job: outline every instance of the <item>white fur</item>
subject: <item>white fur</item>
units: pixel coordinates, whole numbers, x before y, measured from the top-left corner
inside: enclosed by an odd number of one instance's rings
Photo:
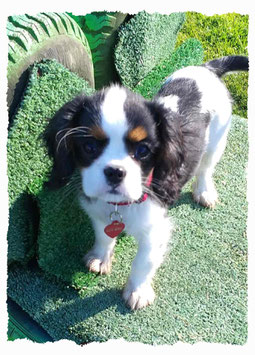
[[[127,96],[125,90],[121,87],[116,85],[111,87],[106,91],[106,95],[101,109],[102,119],[102,127],[107,133],[111,133],[113,130],[117,130],[118,134],[127,130],[127,124],[124,109],[123,107]]]
[[[165,108],[170,109],[175,112],[179,111],[178,110],[178,105],[179,97],[176,95],[170,95],[166,97],[161,97],[157,100],[165,106]]]

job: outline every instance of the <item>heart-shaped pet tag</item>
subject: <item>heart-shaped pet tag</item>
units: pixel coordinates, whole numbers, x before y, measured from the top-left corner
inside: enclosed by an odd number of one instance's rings
[[[125,224],[116,220],[110,224],[105,227],[104,231],[110,238],[114,238],[118,236],[124,229],[125,228]]]

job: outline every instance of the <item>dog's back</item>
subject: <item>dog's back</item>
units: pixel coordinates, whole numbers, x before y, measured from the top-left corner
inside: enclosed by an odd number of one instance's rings
[[[227,135],[230,127],[232,111],[232,101],[231,96],[221,78],[225,74],[236,71],[248,71],[248,58],[243,56],[229,56],[210,61],[200,66],[190,66],[179,70],[172,74],[165,82],[155,98],[158,101],[166,108],[178,114],[177,116],[180,121],[180,127],[192,125],[201,132],[204,132],[204,137],[199,144],[203,145],[204,152],[197,167],[193,167],[193,173],[197,178],[193,186],[194,191],[193,194],[196,201],[207,207],[213,207],[217,200],[217,194],[212,179],[215,166],[220,159],[224,151],[227,139]],[[186,137],[183,129],[183,142],[189,142],[188,146],[192,147],[197,144],[197,141],[191,139],[190,134]],[[189,158],[189,152],[185,155]],[[188,166],[189,162],[188,160],[185,165]],[[205,130],[205,123],[207,127]]]

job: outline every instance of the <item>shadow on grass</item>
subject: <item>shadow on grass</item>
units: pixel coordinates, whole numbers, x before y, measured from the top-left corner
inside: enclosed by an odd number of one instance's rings
[[[201,205],[197,203],[193,200],[192,193],[190,192],[182,192],[179,198],[169,209],[173,209],[178,208],[181,206],[185,205],[189,205],[193,210],[197,210],[202,211],[206,209],[206,208]]]
[[[91,318],[95,317],[102,312],[109,310],[110,313],[118,313],[123,316],[128,315],[133,313],[125,304],[122,297],[122,289],[112,288],[110,289],[106,289],[98,292],[92,296],[83,297],[79,297],[75,291],[76,290],[69,290],[68,300],[66,296],[64,296],[65,302],[57,309],[50,310],[43,315],[39,322],[42,324],[46,322],[50,323],[57,319],[61,320],[60,326],[64,332],[62,339],[72,338],[76,343],[81,345],[93,342],[102,342],[106,341],[105,337],[101,336],[99,331],[98,334],[96,330],[87,328],[87,321]],[[50,303],[53,300],[49,299]],[[66,335],[68,331],[69,335]]]
[[[43,296],[40,302],[42,306],[42,312],[40,312],[40,319],[36,320],[41,324],[42,324],[54,322],[54,319],[61,319],[61,324],[68,324],[69,329],[74,328],[76,334],[79,334],[79,330],[88,319],[106,310],[111,308],[111,312],[115,312],[124,316],[134,313],[126,306],[122,296],[122,288],[111,288],[98,291],[93,295],[83,295],[73,288],[68,286],[66,283],[58,279],[53,275],[45,274],[38,265],[37,261],[33,258],[28,265],[29,269],[38,277],[43,280],[49,292],[39,296]],[[64,303],[60,302],[59,307],[52,308],[48,306],[53,302],[57,304],[59,300],[65,300]],[[100,335],[95,340],[93,334],[91,339],[88,333],[88,342],[95,341],[103,341],[103,339],[100,340]],[[54,286],[54,295],[52,295],[50,291]],[[63,336],[63,340],[68,337]],[[81,342],[84,342],[84,335],[83,338]]]
[[[54,276],[46,273],[40,269],[36,260],[32,259],[27,266],[13,265],[11,275],[8,281],[9,290],[16,287],[16,280],[19,274],[23,289],[22,293],[31,294],[31,303],[28,310],[26,303],[18,302],[23,309],[42,327],[53,337],[54,341],[65,339],[73,340],[78,344],[82,344],[94,341],[102,342],[106,340],[103,336],[94,329],[87,329],[87,321],[103,312],[108,313],[116,313],[120,316],[127,316],[133,313],[125,304],[122,295],[122,288],[112,287],[104,290],[98,289],[94,291],[89,288],[87,294],[82,295],[76,290]],[[10,291],[10,296],[16,303],[16,299]],[[57,329],[53,329],[57,321]]]

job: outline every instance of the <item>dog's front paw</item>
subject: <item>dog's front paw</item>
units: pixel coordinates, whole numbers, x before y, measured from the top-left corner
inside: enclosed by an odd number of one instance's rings
[[[195,182],[193,185],[193,199],[198,203],[205,207],[210,208],[214,208],[215,206],[218,202],[218,195],[216,190],[214,186],[212,185],[211,184],[210,189],[202,189],[200,186],[199,188]]]
[[[155,298],[155,294],[151,285],[149,284],[143,284],[143,285],[136,288],[133,287],[131,282],[128,282],[128,283],[124,289],[123,293],[123,297],[127,305],[133,310],[135,310],[143,308],[153,303]]]
[[[96,273],[105,274],[107,274],[111,272],[112,260],[113,259],[111,255],[103,256],[97,254],[93,249],[87,253],[84,257],[83,260],[89,271]]]

